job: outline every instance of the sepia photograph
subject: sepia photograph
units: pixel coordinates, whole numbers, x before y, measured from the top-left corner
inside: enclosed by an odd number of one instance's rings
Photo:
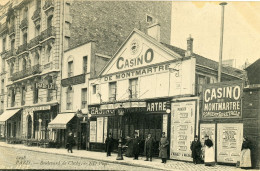
[[[154,171],[161,170],[184,171],[229,171],[260,170],[260,1],[221,1],[121,0],[0,0],[0,170],[109,170]]]

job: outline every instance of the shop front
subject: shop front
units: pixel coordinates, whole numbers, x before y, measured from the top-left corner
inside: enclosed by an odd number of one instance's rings
[[[215,162],[222,163],[235,164],[239,161],[240,157],[241,147],[243,140],[243,131],[242,108],[241,100],[243,89],[243,81],[234,81],[230,82],[224,82],[212,84],[204,85],[203,88],[203,95],[202,110],[200,122],[200,139],[202,143],[206,134],[213,141],[215,152]]]
[[[7,142],[12,143],[12,142],[15,143],[15,141],[19,141],[17,140],[21,138],[21,109],[15,109],[11,110],[7,110],[1,115],[0,116],[0,124],[3,129],[2,130],[1,134],[1,138],[5,139]]]

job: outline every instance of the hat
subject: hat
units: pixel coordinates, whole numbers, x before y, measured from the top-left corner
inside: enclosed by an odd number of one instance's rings
[[[207,134],[203,137],[209,137]]]
[[[196,136],[195,134],[195,138],[198,138],[197,134]]]

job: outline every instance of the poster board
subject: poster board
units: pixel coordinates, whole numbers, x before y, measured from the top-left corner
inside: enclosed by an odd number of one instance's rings
[[[163,117],[163,128],[162,132],[165,132],[165,135],[167,135],[168,121],[168,114],[164,114]]]
[[[192,161],[191,154],[190,146],[192,141],[193,141],[195,135],[195,129],[196,102],[194,101],[184,101],[186,102],[182,102],[172,103],[171,124],[170,148],[170,158],[173,159],[188,161]]]
[[[90,121],[90,142],[96,142],[96,124],[97,126],[96,122],[97,121]]]
[[[103,143],[103,139],[104,127],[104,117],[98,117],[97,120],[97,142],[102,143]]]
[[[204,147],[205,135],[208,135],[210,140],[212,140],[213,144],[213,146],[214,150],[216,145],[215,136],[216,136],[215,133],[215,126],[214,122],[213,124],[206,124],[202,123],[204,124],[200,124],[200,142],[202,143],[202,147],[203,145]]]
[[[238,161],[239,161],[241,149],[241,147],[243,140],[243,123],[233,123],[235,124],[227,123],[221,123],[217,124],[217,150],[217,160],[218,162],[229,163],[235,163]]]

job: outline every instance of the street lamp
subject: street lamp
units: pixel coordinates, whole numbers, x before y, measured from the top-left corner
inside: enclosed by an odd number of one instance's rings
[[[117,160],[123,160],[122,149],[122,116],[123,116],[125,112],[123,106],[122,108],[122,103],[118,109],[117,108],[119,119],[120,119],[119,122],[120,130],[119,128],[120,132],[119,142],[118,149],[118,155],[116,159]]]

